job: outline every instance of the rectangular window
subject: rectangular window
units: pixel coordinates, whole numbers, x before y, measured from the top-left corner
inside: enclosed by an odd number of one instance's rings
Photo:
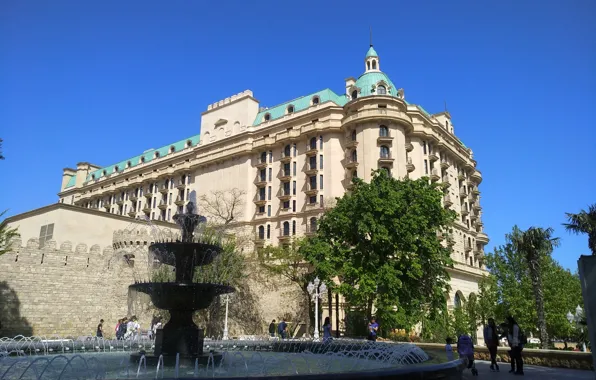
[[[265,190],[266,192],[265,188],[260,188],[259,191],[259,197],[261,201],[264,200],[266,200],[266,195]]]
[[[40,249],[44,247],[47,241],[51,240],[53,237],[54,224],[52,223],[53,224],[44,225],[40,228],[39,245]]]
[[[293,162],[293,176],[296,176],[297,170],[297,163],[295,162]]]
[[[293,144],[293,156],[296,157],[297,153],[297,148],[296,144]]]
[[[272,163],[273,159],[273,156],[272,151],[269,151],[268,156],[269,154],[269,163]]]
[[[323,190],[323,175],[320,175],[319,178],[319,189],[322,190]]]
[[[168,205],[171,205],[172,204],[173,194],[174,193],[169,193],[168,196]]]
[[[186,192],[186,198],[183,200],[188,200],[189,198],[190,193],[190,189],[187,189]]]
[[[317,200],[317,197],[315,196],[311,196],[309,199],[309,203],[311,204],[315,204]]]
[[[429,143],[428,147],[429,151],[429,154],[432,154],[433,150],[433,147],[431,143]]]
[[[424,160],[424,166],[425,174],[428,174],[429,170],[428,172],[428,161],[426,160]]]
[[[427,145],[426,141],[423,141],[423,154],[427,154]]]
[[[320,136],[319,141],[319,149],[321,149],[322,151],[323,147],[323,136]]]
[[[152,212],[151,215],[151,219],[154,220],[155,218],[155,212]]]
[[[266,169],[261,169],[260,172],[260,181],[262,181],[262,182],[267,180],[267,174]]]
[[[293,187],[292,194],[295,195],[296,195],[296,181],[293,181]]]
[[[283,185],[284,195],[288,195],[292,194],[290,192],[290,183],[288,182],[284,182]]]
[[[156,197],[153,198],[152,208],[155,208],[156,206]]]
[[[127,204],[125,204],[124,207],[124,213],[128,212],[127,211]]]
[[[292,202],[292,211],[295,212],[296,212],[296,202],[294,199]]]
[[[167,220],[170,221],[171,215],[171,211],[172,210],[168,209],[167,214]]]
[[[270,182],[271,180],[272,182],[272,168],[269,168],[268,177]]]
[[[317,187],[317,177],[315,176],[311,176],[309,179],[310,189],[316,189]]]
[[[269,218],[271,215],[271,205],[268,205],[267,208],[267,214]]]
[[[320,207],[323,207],[324,200],[323,195],[320,195],[319,200]]]
[[[268,188],[268,200],[271,200],[272,189],[270,185]]]
[[[285,163],[284,166],[284,176],[290,176],[291,174],[291,170],[290,163]]]
[[[271,229],[269,223],[267,226],[267,239],[270,239],[270,235]]]
[[[319,168],[322,169],[323,169],[323,155],[320,155],[319,158]]]
[[[282,208],[286,210],[290,208],[290,203],[289,201],[285,201],[283,202],[283,206]]]
[[[316,163],[316,156],[311,156],[309,159],[309,169],[312,170],[316,169],[317,168]]]
[[[259,206],[258,210],[258,214],[259,213],[261,214],[265,212],[265,206]]]

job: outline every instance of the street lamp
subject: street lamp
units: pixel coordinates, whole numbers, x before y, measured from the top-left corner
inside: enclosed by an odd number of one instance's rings
[[[310,295],[315,303],[315,318],[314,339],[317,340],[319,339],[318,312],[318,300],[326,293],[327,289],[326,285],[317,277],[316,277],[313,282],[310,282],[307,287],[307,290]]]
[[[581,322],[583,315],[583,309],[578,305],[575,310],[575,314],[568,312],[566,316],[570,324],[573,324],[575,321],[576,327],[579,327],[583,337],[583,327],[580,322]],[[582,352],[586,352],[586,347],[585,342],[582,342]]]
[[[228,340],[228,309],[229,295],[226,295],[225,298],[225,307],[226,305],[225,314],[225,318],[223,336],[222,340]]]

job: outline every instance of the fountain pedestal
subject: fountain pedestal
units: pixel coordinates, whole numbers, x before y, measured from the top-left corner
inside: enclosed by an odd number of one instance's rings
[[[174,356],[179,353],[181,357],[195,357],[203,355],[203,348],[204,334],[202,329],[198,328],[192,320],[193,311],[170,311],[170,321],[162,328],[162,339],[159,345],[156,339],[154,354],[158,356],[163,354],[165,356]]]

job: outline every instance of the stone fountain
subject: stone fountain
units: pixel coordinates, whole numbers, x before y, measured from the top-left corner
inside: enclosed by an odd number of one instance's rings
[[[194,283],[193,279],[195,268],[212,263],[216,256],[221,252],[222,248],[218,241],[200,236],[195,236],[195,230],[200,223],[204,223],[206,219],[199,215],[195,214],[195,206],[192,201],[187,204],[185,213],[174,215],[174,221],[181,227],[181,236],[180,240],[155,242],[149,246],[149,250],[160,263],[175,267],[175,282],[138,282],[128,287],[132,293],[139,292],[147,294],[156,308],[169,311],[170,318],[163,328],[157,332],[153,356],[142,353],[130,357],[135,360],[141,355],[145,354],[148,359],[163,356],[165,360],[174,357],[179,354],[181,359],[194,359],[203,357],[203,343],[204,333],[193,321],[193,316],[196,311],[208,308],[217,296],[236,291],[233,287],[224,284],[202,283]]]

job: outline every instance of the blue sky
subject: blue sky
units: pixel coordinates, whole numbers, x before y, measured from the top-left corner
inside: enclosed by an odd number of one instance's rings
[[[553,254],[564,266],[575,269],[578,255],[588,253],[586,236],[570,236],[561,228],[565,212],[576,212],[595,201],[594,192],[596,137],[592,113],[596,105],[596,29],[593,24],[596,2],[590,0],[494,1],[305,1],[288,5],[280,1],[152,1],[4,0],[0,2],[0,133],[6,160],[0,163],[0,210],[8,208],[10,216],[56,202],[63,167],[73,167],[82,160],[105,166],[198,133],[201,113],[208,104],[250,88],[265,107],[328,87],[342,93],[345,77],[361,75],[369,37],[369,26],[373,26],[373,40],[384,70],[398,87],[404,87],[407,100],[424,106],[430,113],[442,111],[446,102],[458,136],[472,148],[484,178],[481,188],[485,227],[491,239],[488,249],[501,243],[512,226],[553,226],[564,244]]]

